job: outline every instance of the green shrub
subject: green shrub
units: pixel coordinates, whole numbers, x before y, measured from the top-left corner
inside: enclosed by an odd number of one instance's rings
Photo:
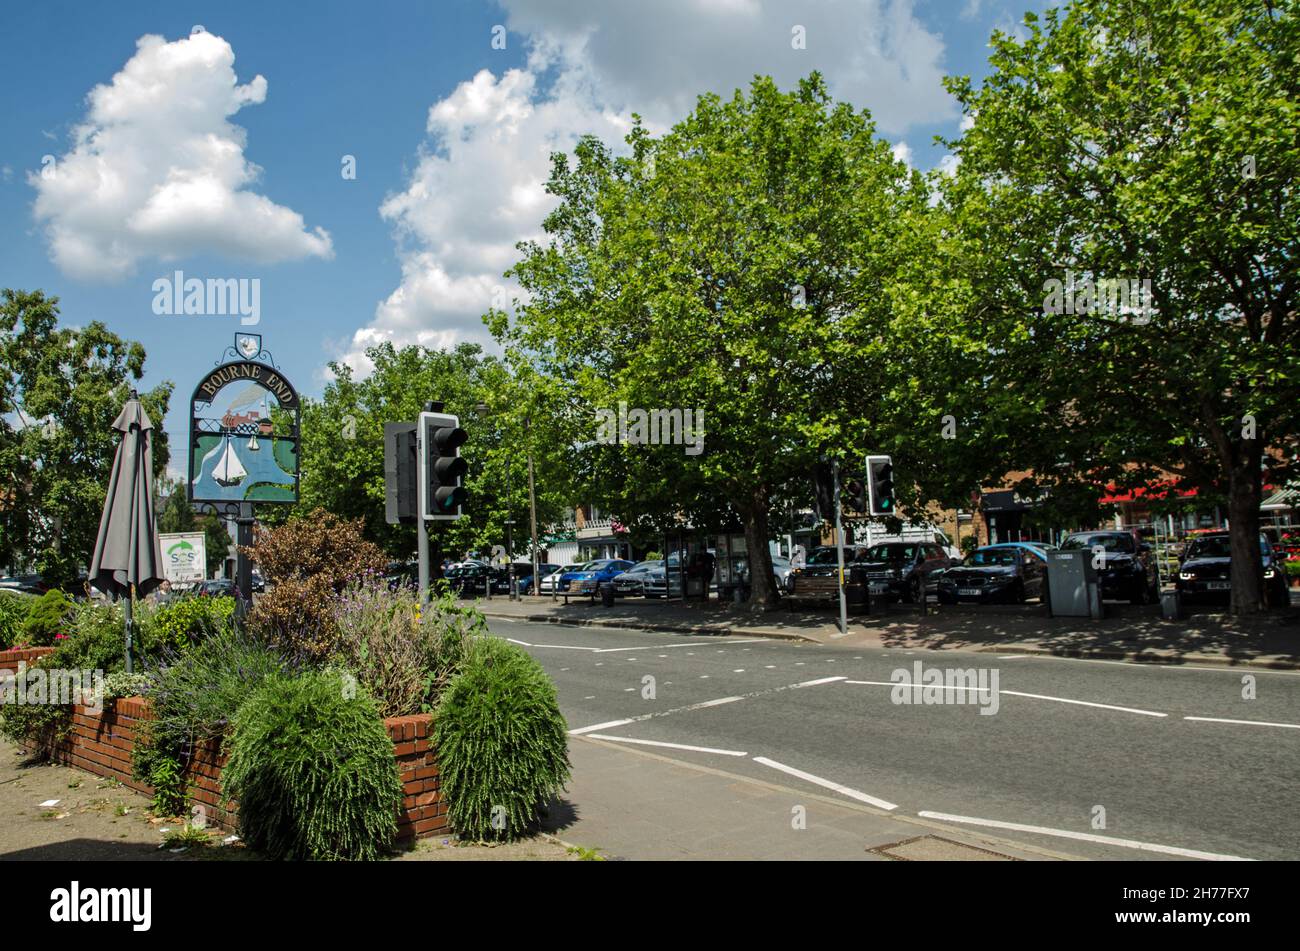
[[[69,616],[69,635],[56,641],[54,651],[28,666],[46,669],[100,671],[106,677],[123,669],[125,664],[124,628],[120,609],[112,605],[83,604],[74,607]],[[48,755],[56,744],[64,738],[70,725],[71,707],[65,704],[6,704],[0,705],[0,733],[17,742],[32,740],[43,754]]]
[[[1300,560],[1289,560],[1283,563],[1286,575],[1291,578],[1300,577]]]
[[[26,619],[22,627],[19,642],[25,646],[39,647],[52,645],[58,635],[66,635],[70,616],[74,608],[73,604],[62,591],[55,589],[46,592],[31,605]]]
[[[229,744],[229,757],[222,773],[223,794],[238,801],[240,834],[249,846],[277,859],[372,860],[380,857],[394,839],[402,790],[392,744],[372,699],[364,691],[352,692],[349,682],[333,672],[311,671],[296,679],[270,679],[239,708]]]
[[[0,650],[8,649],[20,639],[23,626],[28,617],[31,605],[35,599],[25,593],[4,591],[0,595]]]
[[[230,597],[209,597],[183,596],[151,609],[147,608],[141,612],[141,634],[150,645],[158,650],[181,651],[198,641],[229,628],[232,624],[236,601]]]
[[[336,658],[353,671],[375,699],[382,716],[389,717],[431,711],[452,675],[458,670],[467,637],[487,632],[484,617],[472,608],[461,608],[449,593],[422,608],[415,593],[407,589],[391,592],[381,576],[368,575],[346,587],[333,613],[339,635]]]
[[[298,668],[296,661],[247,633],[228,626],[185,651],[169,655],[150,694],[154,718],[153,731],[156,744],[162,749],[176,755],[185,755],[192,743],[223,736],[240,705],[269,678],[291,676]]]
[[[562,790],[569,777],[566,724],[558,708],[554,687],[539,663],[517,646],[494,637],[470,640],[461,671],[450,683],[435,714],[433,737],[439,763],[442,794],[448,800],[450,823],[462,837],[477,839],[514,838],[526,833],[550,798]]]

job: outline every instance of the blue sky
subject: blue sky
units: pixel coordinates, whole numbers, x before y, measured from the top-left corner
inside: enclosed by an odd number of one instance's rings
[[[991,30],[1012,30],[1036,0],[592,0],[532,0],[286,4],[153,2],[121,4],[45,2],[6,6],[0,17],[8,57],[0,97],[0,286],[43,290],[61,298],[63,321],[76,326],[99,318],[118,334],[143,342],[149,355],[145,387],[167,378],[177,384],[166,426],[181,446],[190,391],[242,328],[262,334],[280,366],[305,395],[321,392],[331,358],[365,369],[364,346],[374,340],[441,345],[464,339],[487,341],[477,316],[511,287],[499,276],[513,258],[513,243],[536,235],[548,202],[541,190],[546,154],[588,131],[616,141],[633,110],[661,129],[680,118],[702,90],[729,91],[760,71],[786,85],[815,68],[824,72],[835,95],[874,112],[880,133],[921,170],[944,160],[932,136],[958,134],[960,113],[938,82],[944,74],[983,75]],[[260,323],[245,328],[232,316],[155,315],[153,282],[180,269],[186,277],[260,280]],[[356,159],[355,180],[340,175],[344,154]],[[505,50],[492,46],[496,26],[505,27]],[[793,49],[794,28],[804,27],[805,49]],[[53,156],[53,178],[40,176]]]

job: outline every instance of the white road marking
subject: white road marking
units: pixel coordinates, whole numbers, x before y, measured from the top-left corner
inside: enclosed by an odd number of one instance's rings
[[[1027,655],[1017,655],[1013,654],[1011,655],[999,655],[997,659],[1022,659]]]
[[[721,755],[742,757],[747,756],[747,752],[712,748],[665,742],[614,736],[605,734],[588,734],[588,738],[599,739],[614,742],[668,748]]]
[[[1168,717],[1167,713],[1078,700],[1041,695],[1008,690],[999,690],[1001,694],[1017,696],[1091,707],[1119,711],[1160,718]]]
[[[855,800],[867,803],[888,811],[898,808],[896,804],[878,798],[835,782],[827,780],[764,757],[755,756],[754,761],[839,793]]]
[[[767,689],[758,690],[742,695],[730,696],[671,709],[640,715],[622,720],[602,723],[569,731],[571,735],[579,735],[595,731],[680,713],[693,711],[786,691],[816,686],[844,680],[842,676],[824,678]]]
[[[1001,695],[1009,695],[1119,711],[1160,718],[1168,717],[1166,713],[1072,699],[1048,696],[1010,690],[1002,689],[998,691]],[[989,688],[973,688],[953,686],[918,684],[903,684],[893,681],[888,682],[855,680],[845,680],[847,684],[898,687],[902,686],[912,690],[919,689],[967,690],[978,692],[989,692]]]
[[[1210,861],[1254,861],[1248,858],[1181,848],[1133,840],[1038,826],[961,816],[921,810],[917,815],[928,819],[1045,835],[1164,854]]]
[[[620,719],[622,720],[608,721],[582,728],[569,730],[569,734],[574,735],[580,735],[599,730],[612,728],[629,724],[636,721],[633,719]]]
[[[746,669],[735,669],[734,668],[733,673],[744,673]]]
[[[520,646],[528,647],[535,646],[530,643],[512,638],[506,638],[507,642],[513,643]]]
[[[1192,721],[1261,726],[1265,726],[1283,728],[1300,729],[1300,724],[1234,719],[1188,716],[1186,716],[1182,719]]]

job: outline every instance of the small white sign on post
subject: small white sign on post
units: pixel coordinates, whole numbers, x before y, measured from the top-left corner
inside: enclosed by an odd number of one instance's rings
[[[206,580],[206,550],[204,533],[160,533],[159,538],[163,556],[164,578],[174,586],[200,583]]]

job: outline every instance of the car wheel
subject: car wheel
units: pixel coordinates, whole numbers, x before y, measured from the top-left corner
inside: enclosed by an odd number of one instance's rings
[[[1018,580],[1013,585],[1011,594],[1013,603],[1018,604],[1024,604],[1027,599],[1025,587],[1023,581]]]
[[[922,600],[923,592],[923,581],[919,575],[914,575],[907,585],[905,598],[908,603],[918,603]]]

